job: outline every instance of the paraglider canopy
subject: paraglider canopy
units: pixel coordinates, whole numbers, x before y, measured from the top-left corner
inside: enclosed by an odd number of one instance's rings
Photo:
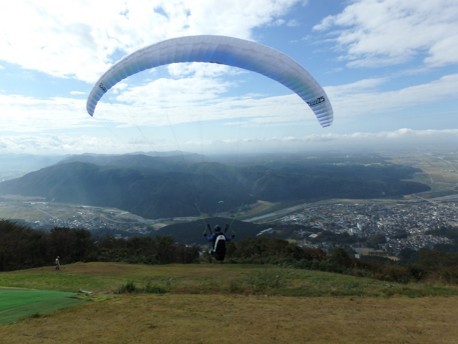
[[[151,45],[137,51],[125,57],[114,65],[102,75],[93,88],[87,100],[87,111],[92,117],[99,101],[106,92],[124,78],[144,70],[173,63],[186,62],[201,62],[222,64],[257,72],[281,83],[296,93],[314,112],[320,124],[324,127],[331,126],[333,119],[333,110],[326,93],[308,71],[288,56],[272,48],[250,41],[226,36],[204,35],[174,38]]]

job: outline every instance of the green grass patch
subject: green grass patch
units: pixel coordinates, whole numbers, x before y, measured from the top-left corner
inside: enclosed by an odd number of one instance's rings
[[[143,265],[112,263],[78,263],[67,265],[60,272],[48,267],[10,272],[0,272],[0,285],[11,289],[0,289],[0,342],[14,344],[51,342],[60,343],[205,343],[209,342],[230,343],[288,343],[305,342],[328,343],[361,343],[365,342],[406,343],[457,342],[458,285],[418,283],[391,283],[368,278],[276,266],[235,264]],[[78,290],[86,290],[88,295],[80,298],[92,301],[83,306],[55,312],[59,308],[78,304],[83,301],[73,297]],[[33,288],[42,290],[18,290],[11,287]]]
[[[31,317],[36,318],[55,311],[59,309],[80,304],[86,301],[77,298],[76,294],[72,293],[55,291],[33,290],[5,289],[0,289],[0,324],[4,324],[11,323],[24,318]]]
[[[458,295],[458,285],[418,283],[397,283],[382,281],[364,277],[358,277],[341,274],[265,265],[228,264],[144,265],[113,263],[77,263],[65,266],[62,270],[56,272],[52,267],[48,267],[0,273],[0,286],[6,287],[76,292],[80,290],[93,291],[93,296],[122,293],[183,294],[214,294],[269,295],[311,297],[342,296],[383,297],[400,296],[414,297],[427,296],[449,296]]]

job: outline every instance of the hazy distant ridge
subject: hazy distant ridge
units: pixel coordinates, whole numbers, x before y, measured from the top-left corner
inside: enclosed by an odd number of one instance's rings
[[[371,198],[392,197],[428,190],[428,186],[418,183],[404,180],[412,177],[418,170],[410,167],[390,164],[383,162],[364,164],[359,161],[351,161],[335,163],[325,159],[280,159],[263,163],[259,161],[255,164],[233,165],[204,161],[201,156],[151,156],[139,154],[132,155],[100,156],[83,155],[70,157],[55,165],[28,174],[22,177],[0,183],[0,194],[16,194],[45,197],[48,201],[65,202],[119,208],[149,218],[185,216],[229,210],[241,205],[251,203],[259,199],[270,201],[282,201],[336,198]]]

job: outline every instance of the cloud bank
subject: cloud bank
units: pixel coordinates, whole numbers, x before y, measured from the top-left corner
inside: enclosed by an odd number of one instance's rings
[[[311,23],[311,17],[293,16],[298,9],[308,9],[312,2],[296,0],[144,0],[132,2],[121,0],[89,1],[17,0],[13,2],[0,2],[0,72],[5,84],[0,81],[0,151],[30,152],[120,152],[177,149],[174,135],[182,139],[180,147],[231,147],[232,143],[252,149],[263,144],[267,147],[330,147],[346,143],[364,144],[362,140],[392,142],[396,140],[438,140],[456,142],[458,87],[458,4],[456,0],[383,0],[352,0],[344,3],[342,11]],[[299,32],[298,37],[309,36],[309,46],[300,46],[298,51],[316,47],[329,50],[329,61],[321,62],[336,66],[335,71],[325,68],[327,74],[320,75],[335,110],[334,126],[322,132],[309,108],[289,90],[276,88],[275,82],[222,66],[204,66],[200,64],[182,64],[144,73],[117,85],[98,106],[96,117],[90,119],[85,110],[85,98],[97,78],[117,60],[136,49],[176,36],[200,34],[222,34],[248,39],[268,39],[272,29]],[[193,128],[214,126],[204,134],[184,135],[171,133],[171,126]],[[48,96],[32,90],[32,79],[38,87],[54,88],[56,95]],[[314,32],[301,32],[307,20]],[[21,74],[22,79],[15,79],[12,70]],[[233,130],[240,130],[234,139]]]

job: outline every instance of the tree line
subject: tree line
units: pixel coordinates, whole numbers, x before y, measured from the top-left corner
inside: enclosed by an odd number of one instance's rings
[[[108,261],[151,264],[184,263],[196,262],[199,256],[199,247],[186,245],[175,242],[172,237],[135,237],[124,240],[108,236],[100,238],[94,238],[88,230],[56,227],[48,232],[34,230],[7,220],[0,220],[0,271],[6,271],[52,265],[58,255],[62,264],[67,264],[82,261]]]
[[[80,261],[105,261],[144,264],[192,263],[211,262],[212,259],[207,250],[202,250],[199,246],[177,243],[171,236],[144,237],[134,237],[126,239],[117,239],[111,236],[93,237],[89,231],[83,229],[63,228],[57,227],[48,232],[37,231],[10,221],[0,220],[0,271],[5,271],[52,265],[56,256],[60,256],[62,264],[68,264]],[[403,252],[400,263],[377,257],[369,257],[365,259],[357,259],[345,248],[337,247],[327,253],[317,248],[304,248],[280,238],[266,237],[252,237],[240,240],[228,242],[226,262],[238,264],[270,264],[325,271],[368,277],[389,281],[405,283],[415,281],[435,281],[458,284],[458,253],[425,248],[414,252]]]

